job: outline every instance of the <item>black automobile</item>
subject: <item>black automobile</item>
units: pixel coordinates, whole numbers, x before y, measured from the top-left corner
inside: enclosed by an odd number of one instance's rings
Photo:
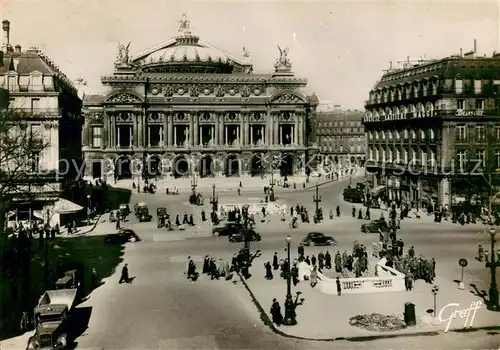
[[[322,233],[318,232],[310,232],[303,240],[303,244],[309,246],[333,245],[337,244],[336,240],[332,237],[330,236],[326,236]]]
[[[128,229],[125,229],[121,230],[117,233],[105,235],[104,239],[106,243],[115,244],[123,244],[129,242],[136,242],[140,240],[140,238],[136,235],[134,231]]]
[[[244,230],[237,233],[231,234],[228,238],[229,242],[235,243],[238,242],[243,242],[245,237],[245,231]],[[256,232],[252,229],[249,229],[246,233],[248,235],[249,241],[255,242],[257,241],[261,241],[261,235]]]
[[[373,220],[369,223],[363,224],[361,226],[361,232],[366,233],[379,233],[379,231],[384,232],[389,232],[389,227],[386,221],[387,220],[378,219],[380,220]]]
[[[225,226],[216,227],[212,229],[212,234],[215,236],[229,236],[233,234],[242,232],[245,228],[243,224],[234,222],[230,222],[223,225]]]

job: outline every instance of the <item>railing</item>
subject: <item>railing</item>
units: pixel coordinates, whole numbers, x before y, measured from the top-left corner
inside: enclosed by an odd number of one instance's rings
[[[62,109],[58,108],[12,108],[11,110],[15,112],[17,112],[22,115],[37,116],[58,116],[62,115]]]

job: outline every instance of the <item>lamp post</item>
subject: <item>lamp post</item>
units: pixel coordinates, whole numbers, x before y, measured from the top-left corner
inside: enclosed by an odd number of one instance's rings
[[[491,279],[489,294],[489,302],[486,308],[491,311],[500,311],[499,298],[499,293],[498,288],[496,282],[496,269],[500,264],[500,259],[496,258],[495,245],[495,240],[496,232],[495,228],[491,227],[489,231],[490,236],[491,240],[491,258],[489,262],[486,262],[486,267],[490,267]]]
[[[216,197],[215,188],[216,190],[216,186],[214,183],[212,186],[213,192],[212,197],[210,201],[211,205],[212,203],[212,208],[214,213],[217,212],[218,206],[218,197]]]
[[[432,295],[433,293],[434,305],[433,312],[433,316],[436,317],[437,311],[437,295],[439,291],[439,287],[436,285],[435,284],[431,290]]]
[[[319,221],[319,204],[322,200],[322,197],[318,194],[319,188],[318,184],[316,184],[315,189],[316,194],[317,195],[313,196],[313,203],[314,201],[316,206],[315,215],[318,219]]]
[[[91,200],[90,202],[91,197],[89,193],[87,196],[87,226],[90,226],[90,220]]]
[[[288,235],[286,238],[287,247],[288,267],[288,271],[285,271],[287,278],[287,291],[285,303],[285,315],[283,323],[285,325],[297,325],[295,309],[297,304],[292,300],[291,289],[291,277],[292,279],[291,270],[291,258],[290,254],[291,236]]]
[[[196,177],[196,173],[194,171],[193,174],[191,182],[191,186],[193,194],[196,194],[197,181]],[[215,185],[216,184],[212,185],[215,186]]]

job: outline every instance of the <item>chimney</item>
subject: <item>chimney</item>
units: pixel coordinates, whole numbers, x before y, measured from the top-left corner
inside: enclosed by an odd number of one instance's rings
[[[478,40],[474,39],[474,45],[473,49],[474,53],[477,53],[477,41]]]
[[[389,69],[392,70],[392,61],[390,61],[390,64]]]
[[[21,45],[16,45],[15,48],[15,52],[17,53],[21,53]]]
[[[5,52],[8,52],[9,51],[10,43],[10,35],[9,37],[10,29],[10,23],[8,20],[4,20],[3,22],[2,20],[2,29],[3,27],[4,36],[2,46],[5,50]]]
[[[464,55],[463,54],[463,50],[464,49],[460,48],[460,56]]]

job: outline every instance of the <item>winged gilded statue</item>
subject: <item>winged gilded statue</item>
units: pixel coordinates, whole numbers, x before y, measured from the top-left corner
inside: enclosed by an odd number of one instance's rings
[[[277,46],[280,52],[280,56],[277,60],[275,64],[275,68],[278,69],[290,69],[292,66],[290,59],[288,57],[289,48],[288,47],[282,48],[278,45]]]
[[[122,44],[118,43],[118,48],[117,61],[115,62],[122,64],[129,64],[130,59],[129,58],[129,50],[131,43],[130,41],[126,46]]]

